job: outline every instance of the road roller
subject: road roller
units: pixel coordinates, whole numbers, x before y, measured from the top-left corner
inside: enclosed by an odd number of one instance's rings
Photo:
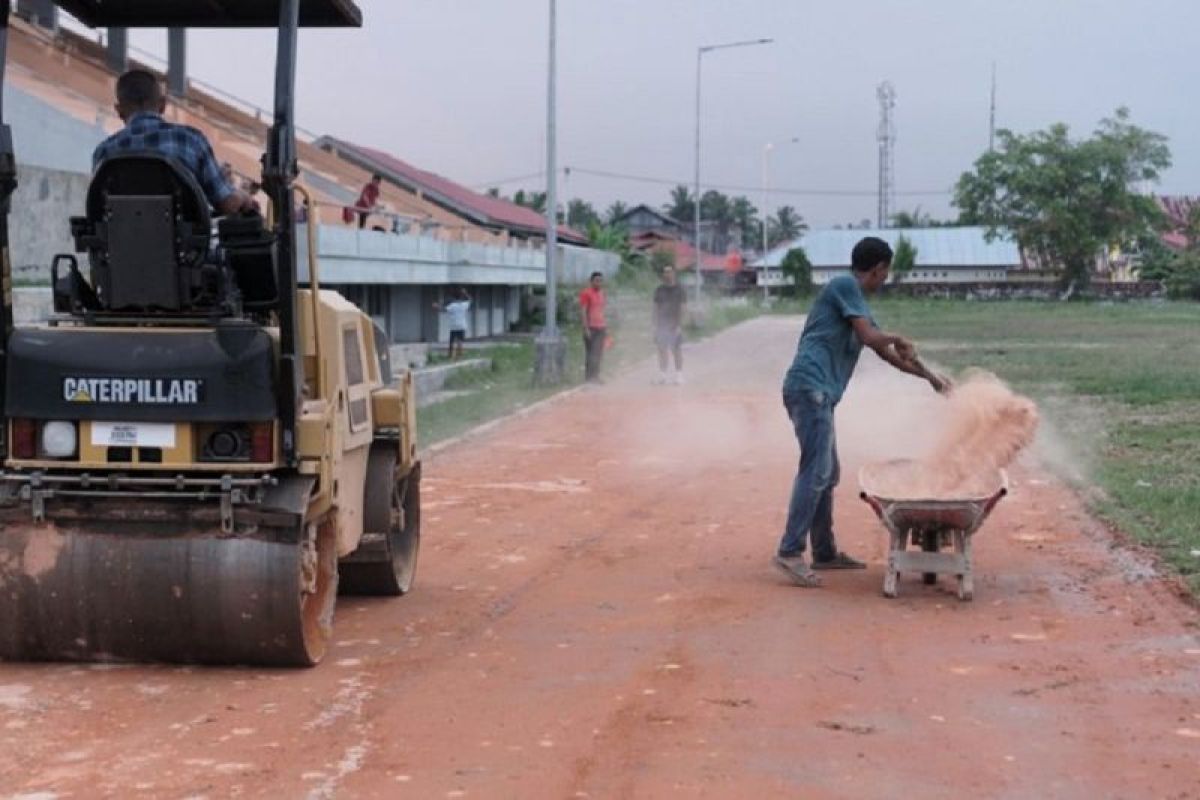
[[[258,27],[278,30],[274,114],[263,154],[262,184],[271,201],[265,213],[215,219],[195,178],[177,162],[152,152],[123,152],[98,164],[88,189],[84,215],[68,220],[76,252],[49,256],[54,312],[45,325],[14,326],[7,221],[16,179],[14,144],[0,107],[0,254],[3,272],[2,335],[3,466],[0,472],[0,660],[134,661],[302,666],[317,664],[327,650],[338,593],[403,596],[412,587],[420,538],[420,481],[412,379],[393,377],[386,337],[368,316],[335,292],[321,289],[312,226],[297,223],[300,208],[318,217],[298,178],[293,102],[298,28],[362,26],[361,12],[350,0],[58,0],[56,4],[91,27]],[[0,6],[7,27],[9,1]],[[8,28],[0,29],[1,56]]]

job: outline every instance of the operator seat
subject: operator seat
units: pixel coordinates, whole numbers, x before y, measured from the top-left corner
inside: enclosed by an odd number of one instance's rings
[[[109,157],[99,165],[91,181],[86,198],[86,217],[71,219],[77,252],[88,253],[93,287],[103,310],[117,312],[183,312],[218,306],[222,299],[220,269],[208,263],[212,224],[207,199],[192,174],[173,159],[159,153],[133,152]]]
[[[174,159],[156,152],[129,152],[106,158],[98,167],[88,188],[85,217],[71,218],[77,252],[87,252],[91,268],[91,287],[80,287],[83,278],[72,274],[79,296],[95,295],[85,304],[89,309],[122,314],[165,313],[236,315],[241,311],[270,312],[278,303],[273,238],[258,214],[224,217],[219,224],[219,248],[213,248],[212,220],[207,199],[193,175]]]

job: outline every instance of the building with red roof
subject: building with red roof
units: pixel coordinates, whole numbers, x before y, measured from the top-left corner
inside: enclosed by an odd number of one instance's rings
[[[436,173],[421,169],[386,152],[329,136],[316,139],[317,146],[369,172],[380,174],[385,181],[482,227],[505,231],[516,238],[545,238],[546,218],[534,210],[501,198],[477,192]],[[566,226],[559,226],[558,237],[563,243],[586,246],[588,241],[586,236]]]

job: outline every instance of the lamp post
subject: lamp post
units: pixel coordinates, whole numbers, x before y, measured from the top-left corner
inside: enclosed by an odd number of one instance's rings
[[[768,175],[769,165],[769,155],[776,145],[770,142],[764,145],[762,164],[762,252],[761,259],[763,266],[762,274],[763,286],[763,301],[769,300],[769,289],[767,281],[768,264],[765,262],[768,251],[768,225],[769,221],[768,204],[769,179]],[[799,137],[793,137],[786,143],[794,144],[799,142]]]
[[[547,94],[547,129],[546,136],[547,158],[546,225],[546,275],[545,280],[546,302],[546,321],[542,332],[536,341],[535,384],[552,385],[562,382],[565,365],[565,342],[557,326],[557,212],[556,119],[556,0],[549,0],[549,48]]]
[[[696,281],[695,304],[698,308],[701,300],[702,278],[702,260],[700,242],[701,212],[700,208],[701,194],[700,178],[701,134],[701,86],[703,55],[716,50],[770,44],[774,39],[764,38],[760,39],[731,42],[713,45],[700,46],[697,50],[696,69],[696,93],[694,179],[694,230],[695,266]]]

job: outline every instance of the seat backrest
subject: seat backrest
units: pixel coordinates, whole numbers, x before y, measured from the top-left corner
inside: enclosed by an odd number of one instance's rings
[[[193,175],[175,160],[158,153],[136,151],[109,157],[98,166],[88,189],[85,224],[76,228],[77,250],[89,252],[94,282],[103,306],[112,311],[191,310],[204,289],[202,271],[208,257],[212,224],[207,200]]]

